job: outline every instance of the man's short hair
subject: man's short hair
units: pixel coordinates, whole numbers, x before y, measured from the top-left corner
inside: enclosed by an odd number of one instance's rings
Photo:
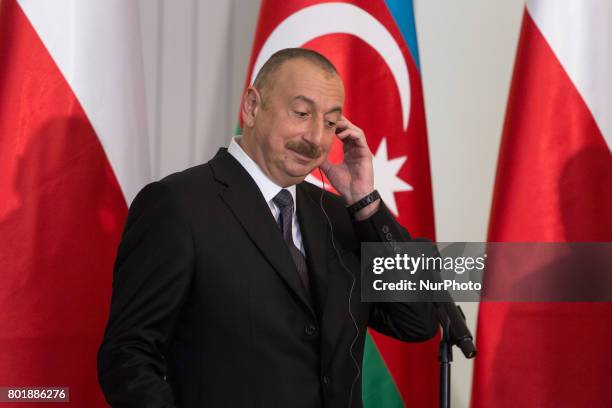
[[[259,71],[254,81],[253,86],[261,92],[268,86],[272,74],[280,68],[285,61],[296,59],[304,59],[314,64],[330,74],[337,75],[338,73],[334,65],[323,55],[315,51],[303,48],[285,48],[274,53],[264,64]]]

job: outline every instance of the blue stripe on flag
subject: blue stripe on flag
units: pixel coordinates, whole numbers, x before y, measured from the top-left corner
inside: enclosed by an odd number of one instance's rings
[[[413,0],[385,0],[387,5],[406,42],[417,67],[420,72],[420,67],[419,56],[413,8]]]

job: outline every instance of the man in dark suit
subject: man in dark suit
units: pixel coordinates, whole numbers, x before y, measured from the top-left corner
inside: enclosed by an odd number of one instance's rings
[[[373,189],[372,155],[362,131],[342,116],[344,87],[333,65],[318,53],[301,49],[287,49],[274,54],[261,70],[253,86],[247,88],[240,106],[244,132],[210,161],[146,186],[132,202],[116,261],[110,317],[98,356],[99,380],[111,407],[163,408],[168,407],[256,407],[269,408],[362,407],[360,374],[367,326],[406,342],[430,339],[438,330],[431,303],[361,303],[359,243],[369,241],[408,241],[411,237],[394,219]],[[334,195],[304,181],[305,176],[320,167],[341,196]],[[343,142],[344,160],[331,165],[326,158],[336,136]]]

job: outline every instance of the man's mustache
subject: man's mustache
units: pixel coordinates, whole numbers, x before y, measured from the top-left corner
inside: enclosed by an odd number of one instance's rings
[[[312,159],[316,159],[320,157],[322,153],[322,149],[321,148],[306,141],[302,140],[293,140],[287,142],[285,146],[286,148],[296,152],[302,155]]]

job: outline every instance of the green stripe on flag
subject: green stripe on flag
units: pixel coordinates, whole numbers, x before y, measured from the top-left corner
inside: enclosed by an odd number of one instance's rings
[[[405,408],[398,390],[374,342],[369,333],[366,336],[363,364],[362,386],[363,386],[362,397],[363,395],[364,408]]]

